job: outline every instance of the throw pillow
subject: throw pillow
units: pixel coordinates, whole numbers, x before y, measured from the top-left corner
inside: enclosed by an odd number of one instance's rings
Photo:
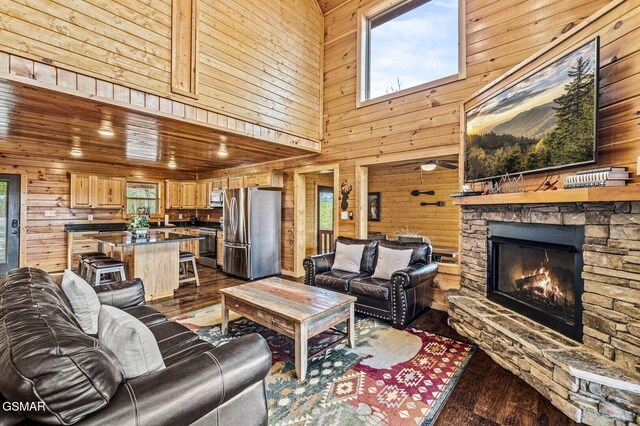
[[[355,273],[359,272],[365,245],[363,244],[344,244],[340,242],[336,242],[336,247],[332,269],[333,270],[337,270]]]
[[[374,273],[372,277],[376,278],[389,280],[393,273],[408,266],[410,261],[413,250],[411,249],[406,250],[396,249],[392,249],[383,246],[379,247],[377,263]]]
[[[126,312],[111,306],[103,305],[100,311],[99,322],[98,340],[112,352],[118,360],[126,378],[131,379],[147,373],[165,368],[164,362],[157,343],[151,331],[139,320]]]
[[[83,331],[88,334],[94,335],[98,333],[98,317],[100,312],[101,304],[95,291],[85,280],[69,270],[65,270],[63,275],[61,287],[70,303],[75,316]]]

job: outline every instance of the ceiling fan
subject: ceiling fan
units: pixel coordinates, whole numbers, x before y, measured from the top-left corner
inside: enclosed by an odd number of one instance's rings
[[[453,170],[459,168],[456,162],[444,160],[426,160],[413,170],[432,171],[439,167],[446,169],[450,169]],[[401,165],[397,165],[399,166],[394,167],[401,167]]]

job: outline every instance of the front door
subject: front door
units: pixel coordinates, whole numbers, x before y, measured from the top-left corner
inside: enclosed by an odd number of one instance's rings
[[[19,267],[20,239],[20,187],[21,183],[19,175],[0,174],[0,274],[4,274],[8,271]]]

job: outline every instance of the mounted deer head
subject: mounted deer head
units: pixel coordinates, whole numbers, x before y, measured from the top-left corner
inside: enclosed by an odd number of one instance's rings
[[[342,211],[346,211],[348,208],[348,204],[349,194],[351,193],[352,189],[352,185],[347,185],[347,181],[346,180],[341,184],[340,191],[342,195],[341,198],[341,207]]]

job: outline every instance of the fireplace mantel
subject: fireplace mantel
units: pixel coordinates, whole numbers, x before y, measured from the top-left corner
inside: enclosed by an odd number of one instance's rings
[[[635,201],[640,200],[640,185],[636,184],[617,187],[608,187],[586,188],[563,190],[514,193],[495,194],[475,196],[459,197],[453,199],[453,203],[457,205],[489,205],[512,204],[545,204],[568,203],[606,202],[625,201]]]

